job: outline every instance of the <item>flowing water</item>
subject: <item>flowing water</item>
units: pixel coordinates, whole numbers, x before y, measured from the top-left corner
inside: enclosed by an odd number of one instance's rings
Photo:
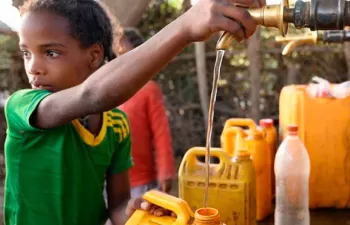
[[[217,50],[216,62],[215,63],[213,77],[212,89],[211,94],[209,106],[208,119],[207,127],[206,146],[206,154],[205,158],[206,170],[205,189],[204,204],[204,208],[207,208],[208,194],[209,185],[210,167],[209,159],[210,159],[211,138],[213,126],[214,110],[216,99],[218,84],[218,83],[220,76],[220,70],[225,51],[226,50]]]

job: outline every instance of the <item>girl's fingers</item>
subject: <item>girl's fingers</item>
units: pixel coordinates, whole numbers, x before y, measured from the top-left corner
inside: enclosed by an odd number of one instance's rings
[[[223,27],[226,30],[232,33],[232,34],[236,34],[239,29],[243,29],[244,34],[243,38],[247,38],[254,34],[254,33],[256,29],[256,24],[254,20],[248,12],[244,9],[240,8],[230,5],[221,5],[222,9],[220,9],[222,13],[226,17],[225,19],[229,21],[223,21],[221,22]],[[231,23],[234,22],[235,24]]]
[[[256,26],[255,22],[248,12],[243,9],[238,8],[233,6],[229,6],[225,5],[226,6],[220,6],[222,7],[221,12],[222,12],[224,16],[217,16],[215,19],[215,26],[221,30],[223,30],[229,32],[234,35],[237,41],[240,41],[248,38],[255,33]]]
[[[140,198],[135,198],[137,199],[133,199],[129,201],[126,209],[126,212],[125,212],[128,217],[132,217],[131,216],[134,212],[136,210],[141,208],[141,203],[144,201]]]
[[[248,8],[260,8],[266,5],[266,0],[230,0],[228,1],[234,5],[238,4],[239,5],[244,6]]]
[[[143,201],[141,204],[141,209],[147,211],[149,210],[152,204],[148,203],[150,202]]]

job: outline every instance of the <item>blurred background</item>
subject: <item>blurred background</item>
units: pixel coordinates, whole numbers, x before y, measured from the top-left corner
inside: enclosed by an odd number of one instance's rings
[[[309,82],[311,77],[315,75],[337,83],[350,79],[350,66],[346,63],[350,61],[350,48],[348,44],[338,44],[311,46],[303,46],[295,50],[291,56],[283,57],[281,53],[283,46],[275,42],[274,37],[280,33],[277,29],[260,28],[248,42],[232,45],[230,49],[226,52],[223,64],[216,106],[213,145],[218,147],[220,134],[225,120],[232,117],[249,117],[256,120],[267,117],[278,119],[278,104],[279,94],[282,87],[289,84],[299,84]],[[167,106],[167,114],[169,118],[173,137],[173,145],[176,156],[181,157],[186,150],[193,146],[204,146],[208,104],[211,88],[213,67],[215,60],[215,44],[219,36],[215,36],[205,43],[193,44],[189,46],[183,51],[155,78],[162,88]],[[124,27],[137,27],[145,37],[149,38],[177,17],[190,8],[196,1],[186,0],[104,0]],[[16,7],[22,4],[23,0],[0,0],[0,102],[2,106],[7,96],[18,89],[28,87],[27,81],[20,53],[17,46],[18,39],[13,32],[18,26],[19,16]],[[2,130],[0,147],[3,148],[3,140],[6,124],[1,116],[0,125]],[[290,25],[289,34],[309,32],[307,30],[296,30]],[[268,0],[267,4],[278,4],[279,0]]]
[[[279,94],[284,85],[295,84],[304,84],[309,82],[312,76],[318,76],[326,79],[331,82],[339,83],[350,79],[350,44],[319,44],[315,46],[304,46],[296,49],[291,56],[283,57],[281,53],[284,47],[274,41],[279,32],[277,29],[260,28],[250,40],[244,43],[235,43],[226,52],[222,67],[215,111],[213,139],[213,146],[220,146],[220,136],[225,120],[234,117],[249,117],[257,121],[262,118],[273,118],[278,125],[278,112]],[[194,146],[205,146],[206,127],[213,68],[216,56],[215,47],[218,36],[214,36],[211,40],[204,43],[196,43],[189,46],[171,61],[167,67],[155,78],[163,91],[172,134],[174,153],[179,163],[185,151]],[[5,175],[3,155],[3,146],[6,128],[3,112],[4,102],[9,95],[19,89],[29,87],[23,65],[21,54],[18,48],[18,40],[15,32],[18,28],[19,19],[18,6],[22,5],[24,0],[0,0],[0,165],[0,176],[2,181]],[[197,1],[183,0],[103,0],[108,6],[124,27],[136,27],[148,39],[157,32],[191,7]],[[290,25],[289,34],[304,33],[310,30],[296,30]],[[269,0],[267,4],[278,4],[280,0]]]
[[[220,142],[219,137],[225,121],[232,117],[250,117],[257,121],[262,118],[274,118],[277,124],[279,94],[282,87],[289,84],[297,84],[308,83],[311,77],[315,75],[337,83],[350,79],[350,48],[348,44],[339,44],[311,46],[304,46],[295,50],[291,56],[283,57],[281,53],[283,46],[275,42],[274,37],[280,33],[277,29],[260,28],[250,40],[244,43],[234,43],[226,53],[221,71],[214,122],[213,141],[213,146],[219,146]],[[180,160],[186,150],[194,146],[205,146],[207,112],[212,80],[212,73],[216,55],[215,46],[218,36],[214,37],[205,43],[198,43],[190,45],[183,51],[155,78],[163,90],[165,100],[173,138],[173,145],[176,157]],[[1,108],[0,125],[0,146],[2,155],[6,126],[2,109],[7,96],[19,89],[29,87],[26,77],[15,31],[18,29],[19,15],[17,8],[22,4],[24,0],[0,0],[0,104]],[[173,20],[190,8],[197,1],[191,0],[103,0],[108,6],[124,27],[136,27],[148,39]],[[289,30],[289,34],[308,32],[310,30],[295,30],[292,25]],[[3,156],[1,156],[1,177],[4,178]],[[278,4],[280,0],[269,0],[267,4]]]

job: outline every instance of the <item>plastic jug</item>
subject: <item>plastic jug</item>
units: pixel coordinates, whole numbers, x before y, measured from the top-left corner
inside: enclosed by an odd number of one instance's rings
[[[298,134],[300,139],[304,144],[309,154],[311,165],[311,169],[309,185],[309,208],[329,208],[333,207],[340,208],[350,208],[350,156],[349,152],[350,146],[350,97],[342,99],[322,98],[312,98],[307,91],[307,85],[291,85],[283,88],[280,95],[279,113],[280,133],[281,141],[287,132],[287,126],[290,124],[297,124],[299,129]]]
[[[247,127],[250,129],[245,130],[246,134],[243,142],[251,154],[253,159],[253,164],[255,169],[256,177],[256,207],[257,205],[256,214],[257,212],[256,219],[259,221],[265,219],[268,215],[272,213],[272,197],[271,178],[272,166],[270,150],[264,136],[264,132],[258,129],[254,121],[250,119],[230,119],[226,121],[223,132],[221,136],[222,146],[223,151],[235,156],[235,150],[234,145],[235,137],[230,130],[233,127]]]
[[[276,198],[275,221],[275,225],[310,225],[309,201],[309,187],[310,165],[310,159],[304,145],[300,140],[298,136],[298,126],[294,125],[289,125],[287,129],[287,136],[281,144],[277,151],[275,163],[276,185]]]
[[[222,221],[228,225],[256,225],[255,214],[255,172],[252,164],[251,157],[248,151],[239,151],[236,157],[232,158],[225,152],[218,148],[211,148],[210,156],[219,158],[219,164],[210,164],[210,177],[208,199],[208,206],[219,209]],[[205,164],[199,161],[197,158],[205,155],[206,151],[205,147],[196,147],[187,151],[183,159],[179,169],[179,197],[185,200],[189,204],[192,209],[198,208],[204,204],[205,182]]]
[[[230,139],[230,141],[225,140],[225,136],[223,134],[224,130],[230,127],[238,127],[247,128],[249,129],[245,131],[254,130],[258,129],[255,123],[252,119],[240,118],[231,118],[233,119],[228,119],[225,123],[224,128],[221,135],[220,140],[221,138],[221,148],[226,150],[225,151],[231,156],[235,155],[234,154],[235,144],[236,139],[235,136],[231,136],[233,137]]]
[[[219,211],[213,208],[200,208],[193,214],[187,203],[183,200],[164,193],[156,190],[152,190],[145,193],[143,197],[145,200],[153,204],[174,212],[176,214],[176,218],[169,216],[164,216],[158,217],[151,214],[145,211],[141,210],[136,210],[127,222],[126,225],[225,225],[221,221]]]
[[[274,164],[275,156],[277,149],[277,132],[275,126],[274,128],[274,124],[273,119],[261,119],[259,122],[260,127],[265,133],[265,138],[269,147],[271,156],[270,157],[272,165],[271,166],[271,181],[272,193],[272,197],[274,197],[275,191],[275,183],[274,168]]]

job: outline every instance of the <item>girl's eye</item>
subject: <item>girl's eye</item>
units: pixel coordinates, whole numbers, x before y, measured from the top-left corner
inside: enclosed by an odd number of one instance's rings
[[[54,51],[50,51],[50,50],[46,52],[47,56],[51,58],[57,58],[59,55],[60,54]]]
[[[27,58],[26,59],[30,57],[30,52],[26,50],[22,50],[22,52],[23,58]]]

